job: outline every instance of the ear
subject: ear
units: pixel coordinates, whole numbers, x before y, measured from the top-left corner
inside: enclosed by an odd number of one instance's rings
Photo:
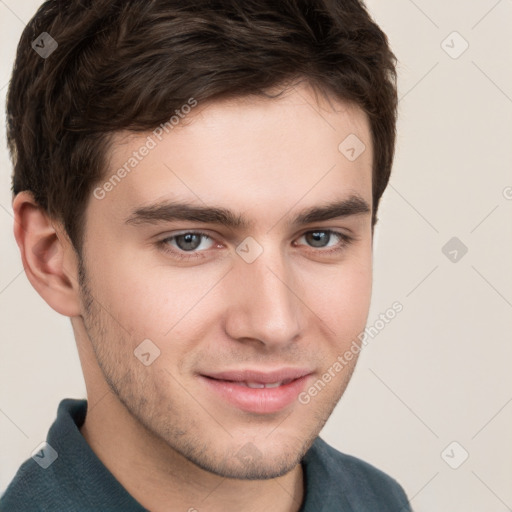
[[[25,272],[31,284],[46,302],[56,311],[68,317],[79,316],[81,312],[78,279],[78,259],[70,240],[61,224],[51,219],[48,215],[36,202],[30,192],[24,191],[17,194],[13,200],[14,220],[14,236],[19,247]]]

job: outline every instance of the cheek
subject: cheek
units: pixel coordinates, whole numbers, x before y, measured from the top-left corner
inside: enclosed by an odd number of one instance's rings
[[[146,260],[142,257],[136,258],[125,258],[117,257],[115,263],[110,260],[110,267],[105,264],[100,271],[95,272],[93,294],[123,329],[129,333],[134,341],[150,338],[157,343],[175,335],[186,326],[188,335],[193,339],[195,330],[201,325],[197,321],[198,315],[207,316],[205,310],[209,300],[203,300],[204,294],[218,281],[218,276],[210,270],[173,269],[162,264],[155,264],[155,260]],[[196,322],[191,322],[193,318]]]
[[[312,309],[325,325],[323,331],[326,337],[331,339],[335,338],[337,344],[349,342],[364,330],[370,306],[372,286],[372,267],[371,252],[367,252],[352,261],[324,273],[318,273],[315,277],[316,284],[313,292],[308,300],[313,305]]]

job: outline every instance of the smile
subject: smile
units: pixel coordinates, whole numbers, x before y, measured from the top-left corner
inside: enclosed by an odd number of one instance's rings
[[[245,386],[253,389],[274,388],[287,384],[292,381],[292,379],[289,379],[285,380],[272,383],[250,382],[236,381],[232,381],[233,383],[241,386]]]
[[[214,400],[246,412],[261,414],[270,414],[279,412],[287,408],[297,401],[298,396],[306,386],[306,382],[311,376],[312,372],[307,369],[282,369],[266,373],[247,370],[224,372],[207,375],[199,375],[200,382],[206,387],[206,391]]]

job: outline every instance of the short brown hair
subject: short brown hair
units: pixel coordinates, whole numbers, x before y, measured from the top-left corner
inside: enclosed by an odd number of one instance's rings
[[[147,131],[163,123],[191,97],[198,101],[265,93],[281,84],[304,80],[325,93],[360,106],[369,117],[373,149],[373,224],[380,198],[389,180],[394,153],[397,108],[396,59],[389,46],[387,37],[371,18],[360,0],[47,0],[24,29],[18,48],[7,100],[7,139],[14,167],[13,194],[29,189],[39,205],[52,217],[61,221],[79,255],[82,242],[84,213],[92,188],[105,175],[111,135],[120,130]],[[44,59],[30,46],[45,31],[57,42],[58,47]]]

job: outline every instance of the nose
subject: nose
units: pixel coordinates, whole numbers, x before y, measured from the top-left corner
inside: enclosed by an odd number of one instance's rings
[[[226,332],[233,339],[246,342],[250,340],[255,341],[269,348],[283,347],[295,342],[301,332],[301,326],[305,321],[304,310],[305,306],[300,297],[301,293],[290,264],[278,248],[271,250],[266,247],[262,254],[253,263],[248,263],[241,258],[236,261],[234,270],[229,273],[229,294],[225,325]]]

